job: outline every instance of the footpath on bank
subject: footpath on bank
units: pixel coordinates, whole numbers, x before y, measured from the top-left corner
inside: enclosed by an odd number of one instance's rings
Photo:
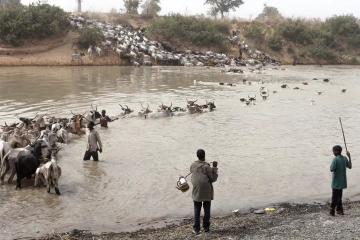
[[[360,239],[360,202],[344,202],[344,208],[345,216],[337,215],[334,217],[329,215],[329,204],[305,204],[301,205],[291,204],[283,204],[276,206],[274,211],[266,211],[262,214],[255,214],[253,210],[247,213],[233,213],[233,215],[219,218],[215,217],[211,218],[211,232],[194,235],[192,232],[192,219],[187,219],[177,225],[174,224],[163,228],[152,228],[144,229],[134,232],[113,233],[105,232],[97,235],[87,231],[75,230],[65,233],[53,233],[40,239],[43,240],[70,240],[75,239],[79,240],[96,239],[156,239],[160,240],[177,239],[208,239],[225,240],[248,239],[256,240],[259,239],[282,239],[286,240],[295,239]]]

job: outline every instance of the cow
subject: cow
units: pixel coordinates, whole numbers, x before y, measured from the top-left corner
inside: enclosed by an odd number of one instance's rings
[[[268,96],[269,98],[269,93],[265,91],[263,92],[260,93],[260,94],[263,99],[263,100],[267,100]]]
[[[288,85],[287,84],[283,84],[282,86],[281,84],[281,88],[288,88]]]
[[[121,108],[124,112],[120,114],[123,115],[128,115],[134,111],[132,110],[126,105],[123,105],[127,108],[125,108],[120,104],[119,104]]]
[[[167,116],[172,116],[172,108],[171,110],[172,106],[172,101],[171,104],[169,107],[165,105],[163,105],[163,103],[159,106],[160,108],[160,112],[166,113],[164,114]]]
[[[208,106],[209,110],[209,111],[213,111],[216,107],[213,100],[213,102],[210,102],[206,101],[206,105]]]
[[[30,153],[30,154],[20,156],[15,162],[15,166],[17,178],[17,182],[16,189],[20,188],[21,190],[21,180],[25,177],[30,178],[32,174],[36,173],[36,171],[40,164],[40,160],[39,159],[41,156],[41,149],[47,146],[41,146],[43,145],[39,142],[35,142],[32,146],[34,148]]]
[[[57,137],[58,141],[58,142],[67,144],[68,140],[69,142],[69,138],[68,131],[65,129],[69,127],[68,126],[64,127],[66,128],[62,128],[56,132]]]
[[[97,111],[97,107],[98,109],[97,104],[94,110],[92,103],[91,106],[92,110],[90,112],[85,118],[86,121],[84,121],[84,124],[87,124],[89,120],[90,121],[96,122],[95,121],[97,120],[95,119],[100,119],[101,117],[101,116],[100,112]]]
[[[53,182],[55,189],[56,195],[60,195],[60,192],[58,186],[58,180],[60,177],[62,172],[60,166],[57,165],[56,154],[58,151],[58,149],[52,149],[51,152],[51,160],[42,165],[38,167],[35,173],[35,181],[34,186],[36,187],[40,178],[46,186],[47,188],[47,192],[50,193],[51,182],[52,184]]]
[[[195,102],[197,102],[197,100],[193,101],[188,101],[186,97],[186,99],[188,104],[187,107],[190,107],[195,105]]]
[[[85,110],[84,114],[74,114],[71,110],[71,112],[73,115],[73,123],[72,121],[71,126],[74,130],[75,129],[76,134],[80,136],[86,133],[82,130],[82,128],[86,128],[85,124],[83,122],[84,115],[86,112]]]
[[[321,95],[325,92],[323,91],[321,92],[317,91],[315,92],[319,95]]]
[[[249,101],[253,101],[252,102],[256,100],[256,95],[255,93],[254,97],[250,97],[248,94],[248,97]]]
[[[34,121],[37,116],[37,113],[36,116],[33,118],[20,117],[19,120],[23,122],[25,126],[25,128],[29,128],[29,126],[32,126],[32,122]]]
[[[83,63],[82,59],[83,58],[81,57],[86,55],[82,52],[79,53],[81,54],[72,54],[72,58],[71,62],[73,63],[75,59],[77,59],[79,63],[80,60],[82,64]]]
[[[41,153],[40,157],[42,158],[42,161],[44,161],[44,158],[48,155],[49,151],[48,146],[43,140],[36,140],[35,142],[31,143],[24,148],[20,148],[12,149],[3,157],[2,166],[1,165],[2,173],[0,178],[2,182],[3,181],[4,181],[5,176],[8,171],[11,170],[11,174],[9,178],[8,179],[8,183],[11,184],[14,176],[16,173],[16,168],[15,164],[17,160],[18,159],[22,156],[29,156],[35,145],[40,143],[41,147]]]
[[[153,113],[151,112],[153,111],[149,110],[149,104],[147,104],[147,108],[144,108],[142,104],[141,102],[141,104],[142,110],[138,113],[140,117],[144,116],[145,118],[146,119],[149,113]]]

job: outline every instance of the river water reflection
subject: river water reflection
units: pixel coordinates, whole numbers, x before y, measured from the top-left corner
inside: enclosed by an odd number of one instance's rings
[[[348,189],[344,191],[344,198],[358,201],[360,194],[360,170],[356,159],[360,153],[357,147],[360,137],[358,125],[360,114],[359,78],[360,70],[356,67],[330,66],[285,66],[285,71],[268,68],[263,74],[247,73],[240,75],[222,74],[218,68],[188,68],[168,67],[138,68],[116,67],[30,67],[0,68],[0,124],[15,122],[19,116],[35,117],[35,113],[71,117],[70,111],[81,113],[91,109],[91,103],[98,106],[98,110],[105,109],[109,115],[118,115],[121,110],[119,104],[126,104],[137,112],[141,109],[140,102],[149,103],[151,110],[161,104],[186,107],[186,99],[203,103],[214,100],[217,108],[215,112],[155,119],[125,118],[109,124],[109,129],[99,129],[104,147],[99,162],[82,162],[86,143],[84,137],[73,136],[70,142],[59,153],[58,163],[62,168],[63,174],[59,182],[62,195],[48,194],[45,188],[32,186],[33,180],[23,179],[23,189],[15,191],[15,185],[4,184],[0,186],[0,239],[43,236],[48,233],[66,231],[76,228],[95,232],[108,231],[128,231],[192,216],[191,190],[184,194],[174,188],[179,174],[187,174],[191,163],[196,160],[196,149],[201,148],[205,149],[208,161],[219,161],[219,178],[215,185],[215,200],[212,205],[213,215],[225,215],[236,209],[246,210],[251,207],[259,207],[282,202],[308,202],[329,200],[331,195],[329,166],[333,157],[331,149],[334,145],[343,143],[338,117],[342,118],[349,149],[354,159],[354,168],[348,172]],[[259,81],[265,81],[264,86],[270,90],[270,98],[264,102],[259,95]],[[256,106],[245,106],[238,98],[257,94]],[[238,83],[235,87],[219,86],[220,82]],[[252,81],[252,85],[242,84],[243,78]],[[285,90],[280,87],[284,82],[291,87]],[[323,83],[323,78],[330,78],[330,83]],[[325,91],[323,95],[316,95],[316,91]],[[347,93],[340,93],[343,88],[348,89]],[[301,82],[309,82],[307,86]]]

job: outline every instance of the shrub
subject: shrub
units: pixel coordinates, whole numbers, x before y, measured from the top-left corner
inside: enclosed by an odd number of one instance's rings
[[[314,44],[314,45],[310,47],[309,51],[312,57],[319,59],[321,59],[331,61],[335,61],[337,58],[337,54],[333,51],[327,47],[323,45],[318,44]]]
[[[281,36],[277,34],[273,34],[268,40],[268,45],[270,48],[271,49],[275,51],[281,51],[283,47],[282,44],[282,38]]]
[[[357,35],[349,37],[348,41],[349,45],[354,46],[352,47],[360,48],[360,34],[357,34]]]
[[[28,7],[20,6],[15,8],[5,9],[0,11],[0,35],[1,39],[8,43],[15,45],[20,44],[21,41],[29,38],[40,39],[67,32],[70,27],[68,19],[68,14],[64,12],[61,8],[48,5],[50,4],[37,4],[32,3]]]
[[[147,34],[159,41],[164,40],[171,42],[175,39],[175,40],[192,43],[196,46],[208,46],[213,47],[222,52],[227,52],[229,48],[229,43],[223,34],[228,35],[229,27],[229,23],[224,21],[216,21],[206,18],[193,16],[185,17],[179,14],[172,14],[159,18],[155,18],[150,21],[147,30]]]
[[[360,63],[359,62],[358,59],[354,56],[352,57],[348,59],[347,58],[346,64],[352,65],[356,65]]]
[[[91,45],[95,46],[98,43],[104,40],[105,38],[101,30],[97,28],[84,28],[81,32],[77,43],[79,47],[85,49],[89,47]]]
[[[263,41],[265,37],[265,32],[264,34],[263,28],[260,24],[255,22],[251,22],[250,24],[244,27],[244,36],[255,41],[256,42],[261,42]]]
[[[310,32],[303,23],[302,21],[298,20],[294,21],[288,18],[288,22],[284,23],[280,26],[280,31],[283,37],[295,43],[306,45],[312,44],[312,38]]]
[[[335,15],[333,17],[326,19],[325,23],[325,27],[330,31],[333,36],[343,36],[348,37],[360,34],[360,27],[358,23],[357,25],[357,19],[351,14],[346,14],[348,15],[343,15],[339,16]]]

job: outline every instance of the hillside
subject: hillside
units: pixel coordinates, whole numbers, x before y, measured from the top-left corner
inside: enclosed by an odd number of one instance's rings
[[[339,37],[332,41],[335,47],[329,48],[320,48],[321,44],[317,44],[315,37],[312,44],[305,44],[293,39],[293,41],[283,37],[279,38],[277,32],[280,26],[287,26],[289,20],[285,19],[277,19],[270,21],[223,20],[211,20],[203,17],[202,21],[212,24],[220,30],[216,34],[220,34],[225,37],[230,36],[233,31],[237,32],[238,39],[232,44],[225,38],[228,55],[239,56],[239,48],[238,43],[243,40],[248,44],[249,49],[258,50],[277,60],[281,61],[284,64],[291,64],[295,58],[298,64],[358,64],[360,53],[359,48],[353,46],[349,46],[348,41],[342,41]],[[77,39],[81,34],[74,30],[65,35],[54,37],[40,41],[26,41],[21,47],[13,47],[0,43],[0,65],[13,66],[40,65],[76,65],[81,63],[71,63],[71,55],[76,51],[83,51],[87,54],[86,49],[78,50],[76,45]],[[152,34],[149,26],[154,23],[154,19],[148,16],[127,14],[118,14],[90,13],[88,12],[81,15],[87,19],[94,19],[107,22],[114,24],[129,24],[136,28],[147,28],[146,35],[149,39],[160,41],[165,43],[171,46],[174,52],[182,52],[185,50],[196,50],[200,51],[207,50],[217,51],[219,48],[219,41],[210,44],[192,41],[186,41],[190,37],[184,38],[176,36],[172,38],[171,35],[165,37],[158,34]],[[103,57],[90,59],[88,56],[83,57],[83,65],[128,65],[111,52],[110,52]],[[301,20],[303,25],[310,26],[314,29],[321,29],[321,22]],[[274,41],[275,38],[276,49],[270,47],[269,41]],[[157,17],[156,19],[160,24],[163,17]],[[297,19],[290,23],[294,23],[298,24]],[[248,57],[244,51],[243,58]],[[306,34],[306,32],[300,34]]]

